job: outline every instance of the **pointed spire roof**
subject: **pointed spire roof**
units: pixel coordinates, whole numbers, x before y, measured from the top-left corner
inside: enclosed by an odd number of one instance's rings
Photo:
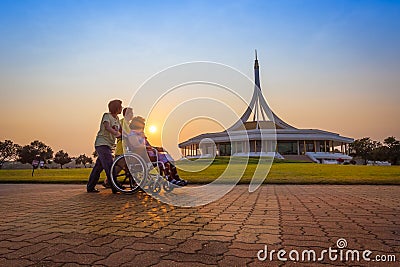
[[[254,75],[254,90],[252,98],[248,107],[240,119],[232,126],[227,131],[244,130],[243,127],[247,130],[254,129],[269,129],[273,128],[280,129],[296,129],[296,128],[288,124],[279,118],[269,107],[262,93],[261,89],[259,73],[259,65],[257,55],[257,50],[255,50]],[[249,119],[253,113],[252,120]]]

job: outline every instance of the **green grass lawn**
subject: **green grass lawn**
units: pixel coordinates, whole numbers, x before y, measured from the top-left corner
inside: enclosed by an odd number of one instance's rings
[[[329,165],[310,163],[279,161],[273,163],[269,173],[263,183],[280,184],[395,184],[400,185],[400,166],[374,166],[352,165]],[[210,167],[203,171],[193,173],[181,171],[179,172],[181,176],[186,178],[190,181],[204,183],[208,183],[216,179],[225,170],[228,159],[217,159]],[[258,159],[250,159],[240,183],[250,183],[257,164]],[[261,164],[261,167],[268,168],[268,164]],[[241,162],[233,163],[241,166]]]
[[[88,179],[91,169],[87,168],[88,169],[45,169],[35,170],[33,178],[31,175],[32,170],[0,170],[0,183],[86,183]],[[106,176],[103,171],[101,180]]]
[[[300,163],[274,162],[268,175],[263,183],[286,184],[389,184],[400,185],[400,166],[370,166],[336,165],[327,165],[308,163]],[[31,170],[0,170],[0,183],[86,183],[91,170],[92,169],[44,169],[35,171],[34,177],[31,176]],[[206,169],[199,172],[178,171],[182,178],[186,179],[192,183],[208,183],[219,177],[225,170],[229,159],[225,158],[220,158],[215,160],[213,164]],[[248,183],[250,182],[257,164],[257,159],[250,159],[240,183]],[[236,159],[232,164],[234,169],[243,167],[243,163]],[[187,162],[178,164],[184,167],[188,165],[195,165],[200,162]],[[237,176],[234,172],[231,178],[237,178]],[[101,181],[105,177],[103,171]],[[260,165],[265,168],[267,165]]]

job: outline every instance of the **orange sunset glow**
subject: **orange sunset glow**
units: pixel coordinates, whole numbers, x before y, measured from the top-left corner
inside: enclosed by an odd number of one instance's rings
[[[253,80],[254,48],[259,50],[261,89],[272,110],[280,117],[295,127],[327,130],[356,139],[367,136],[380,141],[389,136],[400,137],[400,126],[398,122],[400,91],[400,52],[399,20],[394,8],[384,5],[377,7],[352,3],[333,8],[326,4],[289,3],[285,5],[268,1],[255,4],[244,2],[223,6],[209,2],[180,5],[173,3],[162,8],[156,5],[139,5],[131,3],[99,4],[90,1],[80,6],[72,4],[64,7],[53,3],[32,5],[10,2],[0,13],[0,32],[4,37],[0,42],[0,123],[0,140],[9,139],[23,146],[34,140],[42,141],[57,151],[62,149],[74,157],[84,153],[91,156],[102,113],[107,112],[108,101],[121,98],[124,107],[131,105],[132,98],[141,86],[155,74],[169,67],[186,62],[199,61],[219,62],[236,69]],[[194,88],[186,86],[174,91],[169,98],[163,98],[150,114],[145,114],[138,103],[133,109],[135,114],[146,117],[147,123],[146,134],[153,145],[173,146],[178,152],[177,144],[201,133],[220,131],[238,119],[234,115],[224,116],[230,109],[239,117],[246,108],[245,103],[227,92],[204,86]],[[199,118],[191,121],[185,116],[190,108],[206,111],[221,118],[218,122]],[[197,106],[182,104],[189,97],[208,97],[224,100],[228,107],[199,101]],[[153,103],[159,97],[149,88],[140,98],[143,103]],[[241,96],[248,101],[254,89],[251,85],[241,88]]]

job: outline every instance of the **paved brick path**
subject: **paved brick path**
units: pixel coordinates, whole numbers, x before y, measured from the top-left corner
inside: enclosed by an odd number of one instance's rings
[[[72,266],[76,265],[121,266],[204,266],[209,265],[232,266],[287,266],[312,265],[307,262],[296,263],[278,261],[275,254],[273,263],[268,260],[262,262],[257,259],[257,252],[268,244],[268,251],[283,249],[287,251],[286,258],[291,249],[301,250],[312,249],[319,252],[330,247],[335,248],[337,239],[344,237],[347,241],[347,249],[371,250],[373,254],[396,255],[398,264],[400,260],[400,186],[331,186],[267,185],[253,193],[248,193],[246,185],[238,186],[221,200],[202,207],[190,208],[173,207],[159,202],[141,192],[135,195],[112,195],[110,190],[104,190],[99,194],[86,194],[82,185],[10,185],[0,184],[0,266]],[[367,265],[365,261],[357,262],[329,261],[327,256],[319,265]],[[370,261],[369,266],[390,266],[390,263],[379,263]]]

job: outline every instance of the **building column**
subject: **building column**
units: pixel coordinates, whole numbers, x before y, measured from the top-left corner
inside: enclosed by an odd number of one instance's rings
[[[316,146],[316,140],[314,140],[314,153],[318,152],[317,151]]]
[[[324,140],[324,150],[325,154],[327,151],[326,147],[327,145],[326,144],[326,140]]]
[[[303,148],[304,154],[307,152],[306,143],[305,139],[304,141],[303,139]]]
[[[297,155],[300,155],[300,145],[298,139],[297,142]]]

